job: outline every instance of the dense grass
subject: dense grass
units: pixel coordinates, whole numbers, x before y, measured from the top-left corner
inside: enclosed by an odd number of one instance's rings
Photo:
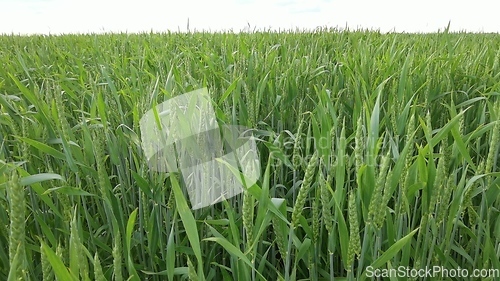
[[[115,280],[295,280],[367,280],[366,267],[383,268],[441,266],[445,268],[500,269],[500,147],[500,35],[488,34],[443,33],[421,35],[319,30],[315,32],[234,34],[128,34],[0,37],[0,280],[8,280]],[[257,129],[263,175],[258,183],[232,199],[201,210],[190,211],[178,175],[150,172],[141,148],[139,120],[147,110],[171,97],[202,87],[210,89],[219,124],[238,124]]]

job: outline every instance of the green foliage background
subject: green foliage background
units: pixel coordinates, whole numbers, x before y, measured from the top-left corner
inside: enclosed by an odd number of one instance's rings
[[[435,34],[383,34],[365,31],[318,30],[314,32],[252,33],[126,34],[0,37],[0,272],[0,280],[107,280],[335,280],[368,280],[366,267],[383,268],[439,266],[454,268],[500,269],[500,168],[499,153],[500,117],[500,35],[439,32]],[[139,121],[147,110],[169,98],[204,86],[210,89],[219,124],[238,124],[256,129],[263,169],[260,181],[240,195],[211,207],[191,212],[178,175],[149,172],[141,147]]]

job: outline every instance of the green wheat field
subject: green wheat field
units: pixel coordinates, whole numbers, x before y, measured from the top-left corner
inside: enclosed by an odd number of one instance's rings
[[[441,32],[430,34],[381,33],[374,31],[346,31],[319,29],[315,31],[232,33],[163,33],[42,36],[0,35],[0,280],[308,280],[500,280],[500,35]],[[144,113],[170,98],[204,87],[208,88],[219,125],[241,125],[254,130],[260,157],[261,175],[256,185],[246,186],[243,193],[209,207],[193,211],[180,174],[150,171],[142,149],[139,122]],[[480,277],[374,277],[370,272],[402,268],[420,269],[436,265],[446,269],[483,269],[495,274]]]

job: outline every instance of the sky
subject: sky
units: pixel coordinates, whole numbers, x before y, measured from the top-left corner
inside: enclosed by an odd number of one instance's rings
[[[318,27],[329,27],[354,30],[363,29],[378,30],[382,32],[436,32],[444,29],[450,22],[450,29],[454,31],[483,32],[500,32],[500,18],[497,12],[500,4],[493,0],[462,1],[436,0],[313,0],[226,0],[214,1],[192,0],[178,1],[162,0],[143,0],[139,1],[117,0],[0,0],[0,33],[29,34],[93,33],[112,32],[187,31],[220,31],[279,30],[314,29]]]

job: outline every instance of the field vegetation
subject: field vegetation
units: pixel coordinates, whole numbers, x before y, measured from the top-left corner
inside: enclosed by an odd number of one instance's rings
[[[500,269],[500,35],[440,32],[433,34],[382,34],[371,31],[341,31],[321,29],[313,32],[197,33],[72,35],[56,36],[0,36],[0,280],[369,280],[367,269],[392,269],[402,266],[416,269],[435,265],[450,269]],[[150,172],[141,147],[140,119],[145,112],[169,98],[204,87],[209,89],[219,124],[252,127],[257,138],[262,170],[260,179],[241,194],[213,206],[192,211],[179,173]],[[408,280],[395,277],[380,280]],[[441,280],[465,280],[457,277]]]

